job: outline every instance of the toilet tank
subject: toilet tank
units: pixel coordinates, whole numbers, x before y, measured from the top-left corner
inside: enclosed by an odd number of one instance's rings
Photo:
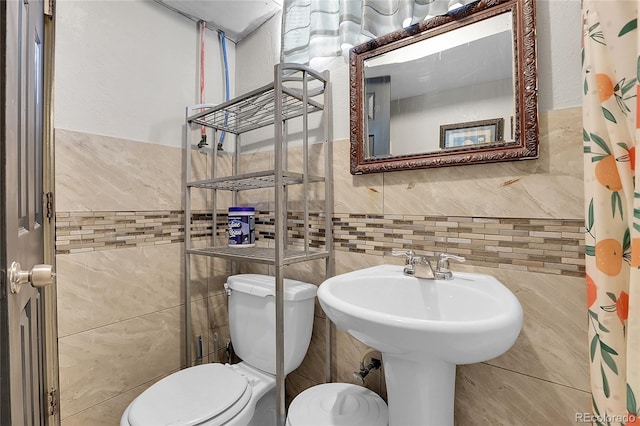
[[[234,350],[243,361],[270,374],[275,374],[276,367],[275,344],[275,277],[256,274],[240,274],[228,277],[226,287],[229,293],[228,309],[230,334]],[[314,301],[317,290],[316,285],[294,280],[284,279],[284,330],[285,374],[288,374],[300,365],[307,351],[310,341],[313,327]]]

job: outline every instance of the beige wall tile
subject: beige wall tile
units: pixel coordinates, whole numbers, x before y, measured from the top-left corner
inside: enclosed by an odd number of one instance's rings
[[[66,426],[100,412],[108,419],[107,407],[115,406],[118,413],[135,388],[180,367],[182,306],[182,254],[175,252],[178,243],[161,247],[122,249],[58,256],[60,290],[60,328],[61,404]],[[487,217],[487,227],[494,217],[580,219],[583,215],[582,183],[581,108],[574,108],[540,114],[540,156],[538,160],[353,176],[349,172],[349,140],[333,142],[335,213],[385,214],[385,219],[428,216]],[[456,401],[456,424],[521,424],[522,419],[552,420],[567,425],[577,411],[588,411],[588,379],[582,278],[499,269],[495,268],[472,267],[468,270],[493,274],[515,293],[523,305],[525,320],[519,340],[507,354],[486,363],[459,367]],[[101,210],[128,211],[182,208],[182,155],[180,149],[60,130],[56,130],[58,210],[71,212]],[[195,335],[202,335],[205,360],[214,360],[214,332],[218,337],[218,359],[224,362],[224,348],[229,338],[224,282],[232,270],[226,262],[194,256],[192,294]],[[312,342],[302,366],[287,378],[288,401],[305,388],[324,381],[325,325],[321,309],[317,305]],[[335,381],[352,382],[352,373],[359,368],[360,357],[368,348],[344,332],[335,330],[332,339],[332,370]],[[380,232],[373,241],[358,243],[368,254],[336,251],[336,274],[385,263],[403,264],[403,260],[373,251],[385,237]],[[234,203],[230,194],[221,192],[217,209],[224,211],[231,203],[254,205],[259,209],[273,211],[273,190],[244,191]],[[287,267],[285,276],[317,284],[324,280],[324,260]],[[273,168],[273,153],[264,151],[242,156],[242,173]],[[158,289],[134,285],[126,274],[142,268],[146,275],[157,273]],[[428,238],[441,238],[444,245],[468,243],[472,239],[474,222],[463,233],[453,232]],[[210,177],[212,156],[194,155],[193,170],[196,179]],[[367,376],[366,386],[387,397],[382,369]],[[251,149],[271,143],[272,132],[242,141]],[[193,193],[192,208],[211,206],[211,192]],[[274,274],[273,266],[241,264],[238,271]],[[216,156],[222,175],[231,170],[230,157],[226,151]],[[414,244],[402,228],[388,242],[400,244]],[[518,234],[505,236],[495,227],[495,238],[481,243],[499,248],[498,237],[518,239]],[[290,151],[291,167],[300,167],[300,147]],[[292,203],[301,198],[299,188],[290,192]],[[116,305],[109,290],[124,300]],[[320,144],[310,147],[321,159]],[[363,232],[374,233],[378,230],[363,226]],[[544,229],[540,232],[562,232],[558,229]],[[518,255],[515,244],[509,254]],[[320,159],[309,164],[318,168]]]
[[[230,331],[228,325],[222,325],[210,330],[210,350],[209,361],[214,362],[229,363],[228,356],[226,349],[227,345],[230,341]],[[217,358],[215,351],[216,343],[216,336],[217,338]]]
[[[312,144],[308,146],[308,170],[310,175],[320,176],[324,176],[325,168],[324,160],[325,156],[324,149],[324,144],[316,143],[318,144]],[[289,149],[287,158],[288,164],[287,170],[292,172],[301,173],[303,172],[303,146],[296,146]]]
[[[248,262],[244,262],[239,265],[237,273],[244,273],[259,274],[274,275],[274,272],[270,272],[270,268],[272,268],[268,265],[262,264],[253,264]]]
[[[285,380],[285,399],[286,407],[288,407],[296,396],[305,390],[318,384],[320,384],[307,378],[299,374],[295,371],[294,371],[288,375]]]
[[[297,280],[313,284],[320,285],[326,278],[325,272],[326,268],[326,263],[325,259],[320,259],[312,261],[288,265],[285,269],[284,274],[286,278]],[[275,275],[275,271],[272,267],[271,275]]]
[[[587,326],[585,304],[586,300],[584,278],[559,276],[555,275],[455,265],[454,269],[487,274],[494,276],[514,293],[522,305],[524,317],[522,330],[514,346],[503,355],[486,363],[534,377],[585,391],[590,390],[587,344]]]
[[[158,380],[152,380],[133,389],[68,417],[61,420],[61,426],[110,426],[119,425],[121,417],[128,405],[144,391]]]
[[[178,243],[156,246],[149,246],[73,254],[61,255],[56,256],[56,266],[58,289],[58,334],[62,337],[175,306],[181,303],[182,286],[181,279],[181,247]]]
[[[209,260],[209,273],[208,288],[209,296],[216,296],[222,293],[225,293],[224,285],[227,281],[227,277],[231,274],[231,262],[223,259],[210,257]]]
[[[346,332],[333,327],[334,330],[332,338],[332,375],[334,382],[350,383],[354,383],[353,372],[359,372],[361,359],[371,348],[354,338]],[[384,369],[372,370],[365,379],[365,387],[377,393],[386,400],[386,393],[384,385]],[[379,353],[376,352],[374,356],[380,359]],[[366,357],[365,362],[370,360],[371,355]]]
[[[228,326],[228,302],[226,293],[219,293],[209,298],[207,307],[208,311],[209,343],[208,352],[210,356],[210,361],[215,361],[215,356],[216,344],[218,351],[218,362],[225,362],[221,356],[220,350],[224,348],[230,338]]]
[[[191,349],[192,359],[189,361],[193,364],[203,363],[205,358],[209,353],[208,349],[210,345],[210,332],[209,334],[210,327],[209,318],[208,299],[201,299],[191,303],[191,318],[192,330]],[[200,345],[199,337],[201,340],[201,348]],[[202,358],[198,359],[199,354]]]
[[[210,269],[211,261],[209,257],[190,255],[191,269],[190,267],[191,283],[190,287],[191,295],[191,302],[207,298],[209,293],[208,289],[211,276]],[[180,301],[184,302],[184,284],[182,281],[183,274],[181,272],[180,277],[180,282],[181,296]],[[204,242],[199,242],[202,245],[208,245]]]
[[[410,171],[384,173],[384,213],[502,217],[582,218],[584,213],[582,190],[575,190],[582,187],[582,159],[581,108],[564,109],[540,114],[540,158],[536,160],[438,168]]]
[[[369,255],[365,254],[349,252],[336,252],[335,259],[336,257],[336,274],[340,274],[366,268],[383,264],[386,259],[384,259],[380,256]]]
[[[590,412],[590,393],[563,386],[484,364],[474,364],[457,368],[454,424],[459,426],[480,425],[570,425],[575,424],[576,413]]]
[[[244,205],[253,206],[258,210],[265,210],[272,211],[274,207],[274,191],[270,188],[261,189],[239,192],[237,196],[237,205]],[[240,171],[236,173],[249,173],[262,171],[273,170],[274,166],[273,153],[264,151],[262,152],[255,152],[242,155],[240,163]]]
[[[288,199],[288,208],[292,210],[304,211],[304,194],[307,193],[308,205],[310,211],[325,211],[325,187],[324,183],[309,183],[306,192],[303,185],[293,185],[289,188]],[[324,151],[324,144],[316,144],[308,146],[308,163],[307,161],[308,172],[310,176],[325,176]],[[287,170],[291,172],[303,173],[303,148],[299,146],[290,149],[288,156],[288,165]]]
[[[189,181],[195,181],[211,179],[215,177],[229,176],[231,174],[232,162],[232,155],[225,151],[215,151],[215,157],[211,148],[203,151],[192,151],[192,172]],[[213,208],[213,192],[209,189],[191,188],[191,206],[192,210]],[[232,194],[227,191],[219,191],[217,195],[217,203],[216,208],[220,211],[225,211],[232,203]],[[183,193],[181,188],[181,195]]]
[[[312,337],[307,353],[301,365],[293,372],[317,384],[324,383],[326,376],[326,323],[324,318],[314,317]]]
[[[180,366],[181,319],[182,315],[179,306],[134,318],[59,339],[60,395],[61,417],[65,418],[122,394],[169,372],[177,370]]]
[[[182,149],[121,139],[60,129],[55,130],[56,209],[60,211],[106,211],[129,210],[180,210],[182,203]]]
[[[333,156],[334,160],[333,164],[334,182],[334,213],[360,213],[381,214],[383,211],[383,174],[372,174],[355,176],[350,174],[349,140],[333,141]]]

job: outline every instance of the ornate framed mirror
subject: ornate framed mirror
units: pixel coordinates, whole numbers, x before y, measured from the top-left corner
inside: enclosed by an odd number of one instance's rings
[[[357,174],[538,158],[537,78],[535,11],[535,0],[481,0],[354,47],[350,53],[350,169],[352,174]]]

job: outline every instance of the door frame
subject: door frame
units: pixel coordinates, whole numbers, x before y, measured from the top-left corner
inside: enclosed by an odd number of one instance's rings
[[[47,219],[43,221],[44,263],[55,265],[55,240],[54,167],[54,118],[53,114],[54,96],[55,8],[55,0],[44,0],[44,11],[43,108],[43,183],[44,201],[43,212],[47,215]],[[54,279],[54,284],[40,289],[42,311],[40,317],[43,321],[43,364],[44,368],[43,381],[43,399],[46,405],[42,410],[44,425],[60,425],[59,399],[58,395],[59,379],[57,320],[57,284]],[[0,1],[0,10],[3,17],[0,21],[0,100],[5,101],[7,63],[6,48],[8,27],[6,21],[7,17],[5,1]],[[7,264],[7,251],[4,245],[7,240],[5,220],[1,217],[0,225],[0,300],[9,296],[7,271],[4,269]],[[8,390],[8,382],[2,378],[8,377],[8,362],[7,353],[0,349],[0,393],[6,394]],[[6,305],[3,301],[0,305],[0,342],[8,340],[8,331]],[[10,398],[0,398],[0,424],[9,417]],[[7,203],[4,185],[6,179],[5,170],[3,166],[0,170],[0,203]],[[0,114],[0,130],[4,136],[6,123],[4,114]],[[6,162],[4,149],[0,149],[0,164]]]
[[[0,342],[8,342],[8,328],[6,324],[7,318],[7,306],[3,301],[7,296],[7,271],[3,269],[7,263],[7,255],[5,245],[7,240],[6,235],[6,220],[4,216],[0,216]],[[6,47],[7,39],[7,7],[6,2],[0,2],[0,102],[6,103],[6,88],[7,58]],[[0,350],[0,395],[8,393],[8,383],[3,378],[8,377],[7,364],[7,355],[4,350]],[[5,167],[0,167],[0,205],[6,204],[6,193],[5,188],[6,176]],[[2,401],[7,398],[0,398],[0,424],[5,423],[7,415],[7,407]],[[6,122],[6,113],[0,114],[0,138],[4,138]],[[5,150],[3,146],[4,142],[0,140],[0,164],[5,164]]]
[[[55,178],[54,135],[54,114],[55,26],[55,0],[44,0],[44,35],[45,43],[43,55],[43,152],[43,204],[43,211],[47,218],[43,222],[44,254],[44,263],[55,266]],[[43,376],[47,397],[48,413],[46,425],[60,425],[59,388],[59,371],[57,317],[57,279],[52,285],[41,288],[44,348],[43,353],[45,370]]]

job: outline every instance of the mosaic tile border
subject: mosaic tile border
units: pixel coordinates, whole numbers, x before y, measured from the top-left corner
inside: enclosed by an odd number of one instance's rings
[[[405,215],[334,214],[334,250],[382,256],[395,249],[411,249],[422,255],[432,256],[438,252],[448,252],[463,255],[471,265],[571,276],[585,276],[584,247],[584,224],[582,220],[572,219],[485,218],[475,217],[441,217]],[[58,212],[56,216],[56,254],[63,254],[160,244],[180,243],[184,241],[183,211],[148,211],[142,212]],[[274,212],[260,211],[256,215],[256,240],[263,245],[274,239]],[[212,238],[211,213],[194,211],[192,239],[196,241]],[[322,247],[324,243],[324,213],[311,213],[308,222],[311,247]],[[289,214],[288,234],[293,244],[303,239],[304,221],[300,212]],[[226,214],[220,214],[216,233],[221,239],[225,236]]]
[[[56,212],[55,236],[56,254],[67,254],[130,247],[175,243],[184,241],[183,211],[103,211],[101,212]]]
[[[582,220],[572,219],[481,218],[477,217],[438,217],[407,215],[363,215],[345,214],[334,217],[334,246],[335,250],[381,255],[395,249],[412,249],[418,254],[432,256],[439,252],[448,252],[465,256],[467,264],[542,273],[578,276],[585,276],[584,245],[584,224]]]

